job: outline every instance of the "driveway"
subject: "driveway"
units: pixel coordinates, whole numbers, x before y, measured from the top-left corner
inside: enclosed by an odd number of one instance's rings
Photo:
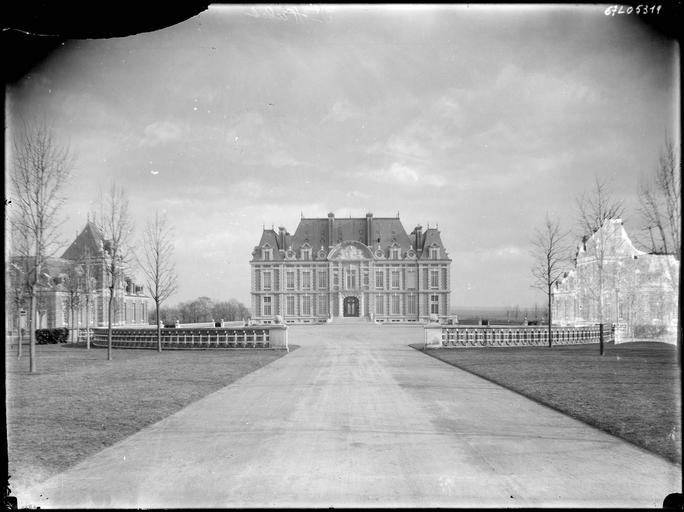
[[[301,348],[89,458],[18,499],[20,506],[77,508],[88,507],[190,508],[195,507],[492,507],[660,507],[667,493],[681,492],[681,467],[496,385],[424,355],[406,345],[422,341],[422,328],[363,325],[300,326],[290,329],[290,342]]]

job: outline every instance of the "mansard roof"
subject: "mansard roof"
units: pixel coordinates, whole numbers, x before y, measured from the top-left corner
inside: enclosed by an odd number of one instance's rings
[[[80,260],[87,254],[93,256],[100,255],[102,248],[103,236],[99,230],[92,221],[88,221],[84,229],[62,255],[62,259],[75,260]]]
[[[286,250],[291,246],[294,251],[298,250],[307,240],[310,246],[315,250],[320,250],[321,246],[327,251],[330,245],[336,245],[328,240],[328,219],[312,218],[302,218],[296,230],[294,235],[289,237],[285,235],[288,243]]]
[[[442,250],[442,254],[440,254],[440,259],[447,259],[446,250],[441,240],[440,232],[435,228],[428,228],[423,235],[421,246],[422,252],[420,259],[429,259],[429,247],[437,247]]]
[[[374,218],[372,222],[371,239],[372,247],[377,248],[378,243],[382,249],[389,247],[396,243],[401,249],[402,253],[408,250],[414,245],[408,236],[401,223],[399,218]]]
[[[600,228],[595,231],[589,236],[584,237],[578,247],[577,254],[577,258],[583,258],[590,257],[594,251],[597,244],[603,244],[605,248],[604,254],[608,257],[632,257],[645,255],[646,253],[636,248],[624,228],[623,221],[618,218],[614,219],[606,219]]]
[[[374,217],[370,214],[361,218],[336,218],[332,214],[325,218],[306,218],[302,217],[293,236],[282,227],[277,230],[271,229],[264,229],[259,243],[254,250],[262,248],[267,244],[273,249],[273,260],[283,259],[279,252],[291,249],[297,253],[308,243],[314,253],[322,248],[326,251],[342,242],[355,241],[368,246],[375,252],[379,246],[385,253],[392,247],[398,247],[403,254],[411,248],[417,252],[433,244],[442,249],[441,258],[447,258],[438,229],[430,228],[422,233],[422,227],[417,226],[421,236],[416,236],[415,229],[409,236],[404,228],[399,217]],[[332,230],[328,229],[332,223]]]

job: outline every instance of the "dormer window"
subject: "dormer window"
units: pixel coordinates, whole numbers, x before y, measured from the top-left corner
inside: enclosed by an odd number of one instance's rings
[[[308,244],[305,244],[301,249],[301,259],[307,261],[312,259],[312,250]]]
[[[270,246],[269,244],[265,244],[262,248],[262,259],[265,260],[272,260],[273,258],[273,250]]]
[[[438,247],[434,247],[434,246],[429,248],[429,258],[432,259],[440,259],[440,248]]]
[[[390,258],[393,259],[400,259],[400,255],[401,251],[400,248],[395,245],[391,247],[390,252]]]

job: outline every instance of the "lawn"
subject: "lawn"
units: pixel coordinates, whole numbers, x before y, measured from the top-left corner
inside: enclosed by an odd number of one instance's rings
[[[245,375],[285,355],[285,350],[239,350],[165,351],[160,354],[151,350],[114,349],[112,361],[106,361],[106,350],[69,345],[39,345],[37,349],[38,373],[28,373],[28,350],[17,361],[15,349],[6,354],[6,400],[10,487],[14,489],[35,484],[73,465],[82,459],[170,415],[191,403],[233,382]]]
[[[681,385],[676,346],[651,342],[647,343],[606,344],[605,356],[600,356],[598,345],[576,345],[552,347],[468,348],[424,350],[429,355],[510,389],[680,464],[682,460],[681,445]],[[413,344],[414,348],[423,351],[423,345]]]

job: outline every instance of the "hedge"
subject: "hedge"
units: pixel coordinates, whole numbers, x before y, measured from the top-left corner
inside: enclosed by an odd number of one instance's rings
[[[36,329],[36,344],[49,344],[66,343],[69,336],[69,332],[68,328],[64,327],[65,328],[41,329]]]
[[[636,325],[634,328],[634,338],[658,338],[662,336],[667,333],[667,327],[664,325]]]

